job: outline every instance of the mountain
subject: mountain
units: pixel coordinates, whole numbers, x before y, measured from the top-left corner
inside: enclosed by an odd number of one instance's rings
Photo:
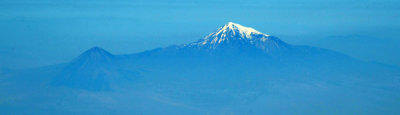
[[[78,57],[73,60],[70,65],[70,66],[74,66],[74,65],[78,66],[82,66],[79,68],[89,68],[99,66],[106,66],[112,63],[112,61],[114,57],[114,55],[113,55],[107,51],[99,47],[93,47],[83,53]]]
[[[400,94],[400,69],[396,67],[362,61],[353,58],[339,52],[310,46],[301,46],[287,43],[274,36],[265,34],[252,28],[229,22],[200,40],[190,43],[159,48],[133,54],[115,55],[99,47],[94,47],[84,52],[78,57],[67,63],[44,67],[10,72],[1,72],[0,77],[0,92],[8,92],[0,95],[0,114],[149,114],[193,114],[200,115],[209,114],[213,115],[230,114],[249,114],[253,115],[276,114],[377,114],[400,114],[398,109]]]
[[[115,60],[118,56],[113,55],[107,51],[102,48],[98,47],[93,47],[83,53],[78,57],[73,60],[66,65],[56,77],[53,83],[54,85],[71,87],[74,88],[79,88],[88,90],[95,91],[111,90],[111,86],[113,82],[132,79],[136,76],[134,71],[128,72],[122,69],[115,64]]]
[[[190,59],[186,61],[198,61],[202,60],[207,62],[212,61],[226,61],[230,60],[232,61],[236,60],[251,61],[255,60],[266,61],[271,61],[268,63],[280,63],[291,64],[301,62],[310,62],[333,63],[348,63],[347,61],[357,62],[357,60],[341,53],[325,49],[308,46],[301,46],[289,44],[281,40],[277,37],[265,34],[252,28],[243,26],[237,23],[229,22],[205,37],[195,42],[179,45],[174,45],[164,48],[159,48],[131,55],[131,59],[139,57],[140,58],[158,60],[153,58],[159,58],[160,60],[168,58],[183,60]]]
[[[229,22],[204,38],[192,43],[161,48],[129,55],[114,55],[99,47],[94,47],[86,51],[66,65],[55,78],[53,83],[57,86],[63,86],[94,91],[112,90],[111,84],[115,84],[112,87],[119,86],[120,82],[130,79],[135,79],[139,77],[136,71],[141,70],[149,71],[162,70],[166,72],[165,75],[158,74],[153,77],[171,75],[169,79],[181,75],[172,75],[184,71],[184,68],[188,68],[187,72],[191,74],[200,74],[201,71],[206,72],[210,70],[229,71],[243,71],[242,66],[253,71],[263,71],[263,74],[275,73],[274,71],[266,72],[270,70],[283,71],[287,68],[300,68],[305,71],[318,70],[322,68],[348,68],[339,64],[348,63],[356,63],[357,60],[336,52],[318,48],[292,45],[284,42],[276,37],[264,34],[252,28],[247,27],[231,22]],[[293,71],[287,74],[295,75],[297,73]],[[220,75],[219,78],[222,79],[227,75]],[[197,77],[187,79],[199,80]],[[230,66],[228,69],[224,66]],[[159,80],[164,78],[156,78]]]

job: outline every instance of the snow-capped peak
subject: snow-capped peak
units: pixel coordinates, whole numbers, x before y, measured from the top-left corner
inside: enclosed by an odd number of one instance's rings
[[[253,43],[258,41],[262,41],[263,42],[269,39],[269,35],[265,34],[262,33],[252,28],[243,26],[239,24],[231,22],[228,22],[228,23],[218,29],[217,31],[210,34],[204,38],[197,42],[190,44],[193,45],[208,45],[211,47],[215,47],[219,44],[224,43],[228,43],[239,42],[237,41],[244,43],[244,42]]]
[[[231,22],[229,22],[222,27],[217,30],[216,34],[224,33],[229,32],[233,32],[234,36],[235,34],[239,34],[240,36],[250,38],[252,34],[264,34],[252,28],[243,26],[239,24]]]

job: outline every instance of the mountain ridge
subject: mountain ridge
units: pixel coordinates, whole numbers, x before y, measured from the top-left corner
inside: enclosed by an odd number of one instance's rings
[[[240,66],[247,66],[255,69],[269,67],[283,68],[291,66],[302,66],[306,68],[318,66],[337,68],[343,67],[339,64],[352,63],[359,63],[357,60],[339,52],[308,46],[298,46],[285,43],[278,38],[270,35],[264,34],[252,28],[246,27],[235,23],[229,22],[214,32],[196,42],[179,45],[174,45],[167,47],[150,50],[132,54],[118,55],[113,55],[102,48],[98,47],[94,47],[86,51],[67,65],[64,70],[64,73],[75,73],[64,77],[73,80],[68,80],[71,84],[75,80],[85,78],[83,81],[89,82],[98,78],[105,79],[95,84],[108,84],[109,79],[113,79],[116,81],[121,78],[122,73],[130,73],[132,68],[143,69],[140,67],[145,67],[149,69],[159,68],[160,69],[164,68],[173,69],[169,71],[175,71],[184,67],[202,69],[218,69],[224,65],[229,65],[233,67]],[[89,80],[84,77],[88,76]],[[85,83],[84,88],[87,87]]]
[[[331,114],[375,114],[391,112],[395,115],[399,114],[400,78],[400,69],[377,64],[364,62],[350,57],[344,54],[326,49],[309,46],[303,46],[288,44],[281,47],[283,43],[276,42],[280,39],[267,36],[272,43],[277,43],[279,47],[272,45],[272,49],[265,49],[259,46],[269,46],[268,44],[260,45],[249,42],[258,39],[261,43],[263,36],[258,33],[242,34],[225,31],[225,35],[216,47],[210,47],[199,44],[195,45],[186,44],[154,49],[132,54],[114,55],[99,47],[91,48],[66,64],[4,74],[0,74],[0,92],[6,92],[1,98],[0,106],[6,107],[2,113],[14,114],[18,111],[27,114],[49,114],[108,114],[189,114],[200,115],[209,114],[213,115],[228,114],[318,114],[324,113]],[[229,42],[233,40],[243,42]],[[221,37],[214,41],[219,41]]]

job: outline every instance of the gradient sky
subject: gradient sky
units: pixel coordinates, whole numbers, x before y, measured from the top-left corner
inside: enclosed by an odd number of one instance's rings
[[[291,44],[316,46],[341,52],[365,61],[375,61],[393,65],[400,65],[400,37],[400,1],[396,0],[259,0],[255,1],[243,0],[233,0],[229,1],[215,0],[174,0],[170,1],[162,0],[139,0],[133,1],[123,0],[0,0],[0,68],[28,68],[55,64],[67,62],[93,46],[99,46],[115,54],[122,54],[139,52],[169,45],[187,43],[195,41],[214,31],[219,27],[230,21],[254,28],[264,33],[276,36]]]

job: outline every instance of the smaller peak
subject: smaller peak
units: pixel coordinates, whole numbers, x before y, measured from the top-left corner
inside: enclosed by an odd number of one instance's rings
[[[86,51],[106,51],[104,49],[98,46],[94,46],[96,47],[93,47]]]
[[[113,55],[104,49],[100,47],[96,46],[94,47],[93,47],[85,51],[82,55],[101,55],[108,56]]]
[[[113,58],[113,55],[107,51],[100,47],[96,47],[98,46],[94,47],[93,47],[89,49],[82,53],[79,57],[75,58],[74,62],[85,63],[83,62],[88,62],[90,59],[90,62],[101,62],[107,60],[109,60],[112,56]]]

